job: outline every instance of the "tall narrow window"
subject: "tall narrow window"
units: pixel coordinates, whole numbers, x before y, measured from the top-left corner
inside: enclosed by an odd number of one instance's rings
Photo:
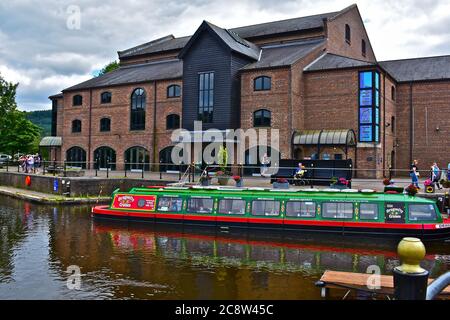
[[[361,44],[362,56],[365,57],[366,57],[366,41],[363,39],[362,38]]]
[[[271,90],[271,78],[267,76],[261,76],[254,79],[254,91],[262,91]]]
[[[72,123],[72,133],[80,133],[82,130],[82,124],[80,120],[73,120]]]
[[[199,87],[198,120],[207,123],[213,123],[214,94],[214,72],[207,73],[199,73]]]
[[[391,86],[391,98],[394,102],[396,99],[396,91],[394,86]]]
[[[101,104],[106,104],[111,103],[112,99],[112,94],[109,92],[105,92],[101,93]]]
[[[108,118],[102,118],[100,121],[100,131],[103,132],[109,132],[111,129],[111,120]]]
[[[378,72],[374,71],[364,71],[359,73],[359,142],[379,142],[380,132],[380,76]]]
[[[391,132],[394,133],[395,133],[395,128],[396,126],[395,122],[395,118],[393,115],[391,118]]]
[[[171,98],[180,97],[181,95],[181,87],[178,85],[171,85],[167,87],[167,98]]]
[[[131,98],[131,103],[130,126],[130,130],[145,130],[146,108],[146,96],[145,92],[142,88],[138,88],[133,91]]]
[[[83,102],[82,96],[80,95],[76,95],[74,96],[73,97],[73,106],[81,106]]]
[[[345,38],[346,42],[350,44],[351,42],[351,30],[349,25],[347,23],[345,26]]]
[[[271,112],[267,110],[263,109],[262,109],[254,112],[254,116],[253,119],[254,123],[254,127],[270,127],[271,125]]]

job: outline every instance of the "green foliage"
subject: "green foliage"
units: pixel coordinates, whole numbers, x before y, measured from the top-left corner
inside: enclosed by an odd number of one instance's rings
[[[51,135],[52,110],[42,110],[40,111],[34,111],[26,112],[26,118],[36,125],[41,129],[41,133],[42,137]]]
[[[0,152],[6,153],[12,155],[18,152],[27,153],[36,152],[38,140],[40,136],[40,129],[25,117],[25,112],[18,111],[15,99],[18,84],[13,84],[6,81],[0,76],[0,148]]]
[[[99,76],[103,75],[107,73],[115,70],[119,68],[119,63],[117,61],[113,61],[109,63],[104,67],[102,69],[98,75]]]
[[[222,146],[221,145],[218,154],[218,163],[221,170],[221,171],[226,172],[226,168],[228,163],[228,152],[226,148]]]

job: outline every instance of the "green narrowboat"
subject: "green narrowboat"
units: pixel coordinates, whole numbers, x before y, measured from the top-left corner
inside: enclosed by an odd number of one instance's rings
[[[114,191],[110,206],[97,206],[92,209],[93,216],[101,218],[115,218],[156,223],[171,223],[215,227],[223,229],[242,228],[279,231],[284,232],[324,232],[348,235],[355,234],[365,236],[374,235],[399,237],[414,236],[426,239],[450,239],[450,219],[440,213],[435,202],[428,199],[400,194],[377,193],[372,190],[318,190],[314,189],[296,190],[285,190],[254,188],[194,187],[160,187],[134,188],[127,192]]]

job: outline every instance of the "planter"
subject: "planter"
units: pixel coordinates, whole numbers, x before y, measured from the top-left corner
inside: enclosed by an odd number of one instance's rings
[[[210,181],[208,180],[202,180],[201,182],[201,186],[209,186],[210,185]]]
[[[340,189],[338,190],[348,189],[348,187],[346,185],[332,184],[330,186],[331,189]]]
[[[434,193],[435,191],[435,186],[434,184],[430,184],[432,185],[425,186],[425,192],[428,193]]]
[[[387,192],[391,193],[395,192],[401,194],[403,193],[404,189],[403,187],[393,186],[395,185],[388,185],[390,186],[385,186],[384,190],[385,194]]]
[[[242,188],[244,186],[243,181],[244,180],[239,180],[241,181],[236,182],[236,187]]]
[[[283,183],[275,182],[273,184],[273,188],[276,189],[289,189],[289,183],[287,182]]]
[[[227,177],[218,177],[218,181],[219,185],[224,186],[228,184],[229,178]]]

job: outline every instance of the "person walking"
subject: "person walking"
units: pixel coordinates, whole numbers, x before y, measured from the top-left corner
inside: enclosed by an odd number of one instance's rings
[[[262,168],[261,169],[261,175],[264,176],[266,174],[268,165],[269,165],[270,161],[269,157],[268,157],[267,153],[264,153],[263,157],[261,159]]]
[[[27,159],[27,173],[34,172],[34,157],[31,155],[29,155]]]
[[[410,172],[410,176],[412,180],[412,184],[417,188],[420,189],[419,184],[419,178],[420,174],[417,165],[418,165],[418,161],[417,160],[413,160],[413,162],[411,165]]]
[[[437,186],[440,191],[442,188],[439,182],[440,178],[440,169],[435,161],[434,163],[433,161],[433,165],[431,167],[431,181]]]
[[[450,163],[449,161],[447,168],[447,180],[450,181]]]

